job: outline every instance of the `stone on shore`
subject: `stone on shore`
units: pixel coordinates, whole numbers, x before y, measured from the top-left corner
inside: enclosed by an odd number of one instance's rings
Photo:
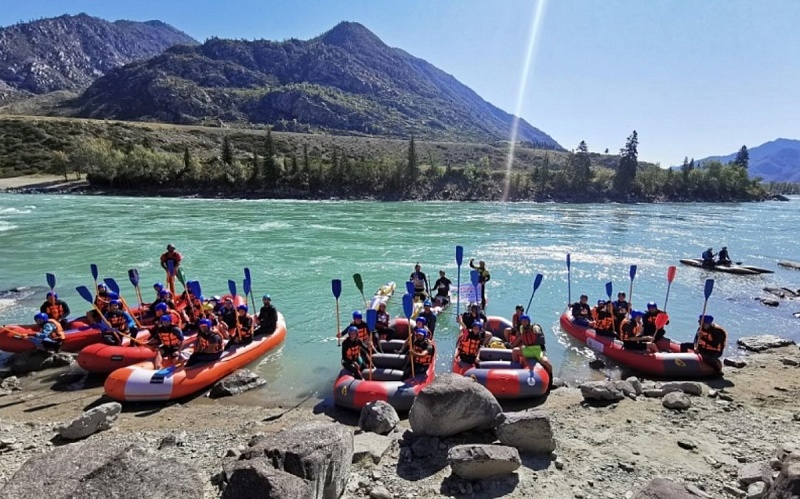
[[[446,437],[470,430],[480,430],[494,428],[503,410],[493,395],[483,386],[469,378],[456,374],[448,373],[436,377],[434,381],[422,390],[414,402],[409,413],[409,421],[415,436],[429,436]]]
[[[770,499],[786,499],[800,497],[800,452],[796,451],[785,456],[782,460],[782,464],[781,469],[767,497]]]
[[[656,478],[649,481],[634,497],[634,499],[697,499],[698,496],[688,491],[684,484],[663,478]]]
[[[637,396],[642,395],[643,391],[641,380],[635,376],[629,376],[625,381],[631,385],[635,391]]]
[[[680,391],[673,391],[665,395],[662,401],[662,405],[666,408],[681,411],[689,409],[691,406],[691,400],[686,394]]]
[[[213,385],[209,393],[209,398],[216,398],[237,395],[267,384],[266,381],[248,369],[238,369],[228,376],[219,381]]]
[[[90,409],[84,412],[68,424],[59,428],[58,433],[60,437],[69,440],[76,440],[85,438],[95,433],[110,429],[114,424],[122,408],[121,404],[117,402],[109,402]]]
[[[498,439],[502,444],[515,447],[521,451],[546,454],[555,450],[555,443],[550,418],[545,412],[537,410],[525,410],[527,411],[504,413],[505,419],[495,430]]]
[[[746,487],[753,483],[760,481],[763,481],[770,484],[772,483],[772,472],[768,461],[761,461],[759,462],[748,463],[739,468],[737,476],[739,484],[744,487]]]
[[[766,306],[773,307],[778,307],[780,304],[779,300],[774,298],[767,297],[763,297],[759,299],[760,303]]]
[[[769,349],[792,345],[796,343],[794,341],[773,335],[758,335],[760,336],[743,337],[738,340],[737,344],[745,349],[757,352],[761,352]]]
[[[778,265],[783,267],[793,269],[800,270],[800,263],[795,262],[791,261],[780,261],[779,260]]]
[[[674,381],[661,384],[659,388],[666,393],[664,394],[675,391],[681,391],[690,395],[701,396],[703,392],[702,386],[699,382],[685,381]]]
[[[379,464],[382,458],[390,448],[395,440],[389,437],[375,433],[367,432],[363,432],[354,436],[353,441],[354,448],[353,455],[353,463],[368,459],[374,464]]]
[[[266,461],[266,459],[261,458],[236,462],[229,471],[227,483],[221,497],[223,499],[259,499],[267,497],[277,499],[293,499],[309,497],[311,492],[309,482],[292,474],[276,469]]]
[[[581,393],[585,401],[586,400],[609,401],[618,401],[625,398],[625,394],[614,382],[608,381],[590,381],[592,382],[583,383],[580,387]],[[630,389],[635,393],[635,391],[632,386]]]
[[[395,409],[385,401],[380,400],[368,403],[362,408],[358,424],[361,429],[368,432],[372,432],[384,435],[389,433],[396,427],[399,422],[399,417]]]
[[[747,487],[746,499],[761,499],[765,498],[768,490],[768,487],[766,483],[762,481],[758,481],[751,484]]]
[[[63,367],[71,365],[75,363],[74,357],[67,353],[53,353],[36,350],[15,353],[8,362],[12,374],[17,375],[23,375],[51,368]]]
[[[452,447],[448,454],[448,461],[454,474],[468,480],[477,480],[511,474],[521,466],[521,459],[518,452],[515,448],[496,445],[460,445]]]
[[[723,359],[723,365],[736,368],[743,368],[747,366],[747,363],[745,359],[741,357],[727,357]]]

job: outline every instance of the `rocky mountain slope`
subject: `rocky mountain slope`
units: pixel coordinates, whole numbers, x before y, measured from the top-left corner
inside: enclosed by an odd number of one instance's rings
[[[749,149],[749,174],[751,178],[760,177],[766,182],[800,182],[800,140],[780,138]],[[702,159],[698,163],[716,160],[726,163],[735,159],[737,153],[733,153],[726,156],[715,156]]]

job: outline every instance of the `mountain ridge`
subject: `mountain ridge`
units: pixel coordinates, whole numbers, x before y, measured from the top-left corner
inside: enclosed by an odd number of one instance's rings
[[[748,173],[751,178],[760,177],[766,182],[800,182],[800,140],[783,138],[779,138],[749,149],[749,164]],[[696,161],[697,165],[716,160],[725,163],[733,161],[738,151],[727,155],[719,156],[710,156]]]

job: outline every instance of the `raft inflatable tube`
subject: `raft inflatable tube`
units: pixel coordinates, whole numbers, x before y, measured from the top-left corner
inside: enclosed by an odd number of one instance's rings
[[[272,335],[258,335],[251,344],[239,346],[224,352],[220,359],[209,363],[177,368],[168,366],[160,371],[156,371],[152,360],[114,370],[107,378],[104,385],[105,393],[114,400],[122,402],[153,401],[163,401],[183,398],[209,388],[216,382],[237,370],[250,364],[278,346],[286,339],[287,331],[284,316],[279,312],[276,330]],[[192,350],[185,349],[184,356]]]
[[[370,301],[368,309],[378,310],[381,303],[386,303],[390,300],[394,293],[396,288],[396,283],[393,281],[391,281],[378,288],[378,289]]]
[[[91,373],[106,374],[120,368],[147,361],[154,361],[156,354],[155,349],[132,341],[127,338],[123,338],[123,345],[108,345],[101,342],[90,345],[81,350],[77,357],[77,362],[81,368]],[[145,343],[150,337],[149,330],[141,330],[135,339]],[[184,345],[191,345],[196,339],[196,335],[185,336]]]
[[[772,272],[765,269],[760,269],[756,267],[750,267],[731,264],[730,266],[720,265],[716,265],[712,267],[703,266],[702,259],[681,259],[680,263],[710,271],[715,271],[738,275],[757,275],[761,273],[770,273]]]
[[[471,378],[485,387],[498,399],[512,399],[535,398],[546,394],[551,377],[541,364],[536,363],[533,369],[526,368],[516,362],[512,362],[512,353],[511,349],[482,347],[479,351],[479,367],[460,362],[457,349],[454,357],[452,369],[454,373],[460,374]],[[512,326],[511,322],[504,318],[495,316],[488,316],[486,330],[492,333],[498,340],[502,338],[504,329]]]
[[[30,339],[38,333],[35,331],[36,325],[9,325],[0,327],[0,350],[11,353],[17,353],[35,350],[37,345]],[[73,328],[65,331],[65,339],[61,349],[64,352],[77,352],[89,345],[99,342],[101,339],[101,334],[98,326],[91,326],[81,321],[76,321],[69,323]]]
[[[426,372],[418,373],[412,379],[404,379],[403,367],[407,357],[396,353],[407,343],[408,321],[404,318],[397,318],[389,325],[395,332],[397,339],[381,342],[382,350],[387,353],[372,354],[373,369],[362,370],[363,380],[355,379],[347,369],[342,369],[334,384],[333,397],[336,406],[359,411],[368,403],[380,400],[387,402],[398,411],[405,412],[409,411],[416,397],[422,389],[433,381],[435,375],[436,359],[436,345],[433,341],[434,351],[432,361]]]
[[[712,366],[703,361],[701,356],[693,352],[681,353],[679,343],[664,338],[657,343],[661,352],[652,354],[641,351],[625,349],[622,342],[613,338],[597,335],[593,329],[573,323],[570,310],[561,315],[560,322],[561,328],[571,336],[596,352],[602,354],[621,365],[653,377],[673,379],[693,379],[720,376],[719,372]]]

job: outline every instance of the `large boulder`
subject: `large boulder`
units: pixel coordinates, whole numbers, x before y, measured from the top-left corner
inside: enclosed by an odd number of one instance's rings
[[[228,376],[219,381],[213,385],[209,393],[209,397],[213,398],[217,398],[236,395],[256,388],[267,384],[266,381],[248,369],[238,369]]]
[[[317,499],[336,499],[340,497],[348,480],[352,463],[354,447],[353,433],[350,428],[336,423],[320,422],[308,422],[265,437],[259,440],[241,456],[242,460],[265,457],[276,468],[309,481],[311,490],[309,497]]]
[[[521,464],[521,459],[518,452],[515,448],[496,445],[488,445],[475,444],[471,445],[458,445],[451,448],[448,454],[448,461],[454,474],[468,480],[477,480],[510,474],[519,468]]]
[[[90,409],[86,411],[69,423],[57,430],[60,437],[69,440],[76,440],[84,438],[98,432],[107,430],[112,427],[121,411],[122,407],[120,403],[116,402],[109,402]]]
[[[372,432],[384,435],[389,433],[396,427],[399,422],[399,417],[395,409],[385,401],[380,400],[368,403],[361,409],[358,425],[363,431]]]
[[[580,387],[583,398],[588,401],[619,401],[625,398],[625,394],[621,388],[615,385],[615,383],[610,381],[592,381],[584,383]],[[635,395],[635,389],[631,386],[631,389]]]
[[[634,499],[698,499],[698,496],[688,491],[685,485],[665,478],[656,478],[649,481],[634,497]]]
[[[666,408],[681,411],[689,409],[691,406],[691,400],[686,394],[681,391],[676,391],[665,394],[661,404]]]
[[[393,444],[395,440],[389,437],[369,432],[364,432],[354,436],[354,441],[353,462],[355,463],[367,459],[374,464],[378,464],[383,457]]]
[[[800,452],[794,451],[783,459],[781,470],[772,487],[767,497],[770,499],[794,499],[800,496]]]
[[[544,411],[526,410],[528,411],[504,413],[505,419],[496,429],[496,434],[499,440],[503,444],[515,447],[525,452],[538,453],[549,453],[555,450],[552,428],[549,416]]]
[[[497,424],[502,408],[492,394],[486,388],[469,378],[451,372],[437,377],[433,382],[422,390],[414,402],[409,414],[409,421],[415,436],[431,436],[446,437],[470,430],[491,429]]]
[[[25,499],[36,498],[59,499],[100,499],[116,497],[123,498],[173,499],[177,497],[188,499],[203,499],[203,478],[189,463],[154,455],[139,446],[113,441],[79,443],[62,446],[31,458],[16,472],[0,490],[0,496],[4,499]]]
[[[292,474],[276,469],[263,458],[244,461],[238,461],[231,467],[221,499],[259,499],[267,497],[275,499],[295,499],[308,497],[312,494],[309,482]]]
[[[774,335],[760,335],[758,336],[745,337],[738,339],[737,344],[745,349],[757,352],[765,351],[766,350],[795,344],[795,342],[791,340],[778,337]]]
[[[703,389],[701,383],[690,381],[672,381],[661,384],[659,388],[664,391],[665,394],[670,392],[681,391],[690,395],[701,396],[703,393]]]
[[[753,483],[760,481],[771,484],[772,482],[772,471],[768,461],[761,461],[759,462],[747,463],[740,467],[737,474],[737,478],[740,486],[746,487]]]

